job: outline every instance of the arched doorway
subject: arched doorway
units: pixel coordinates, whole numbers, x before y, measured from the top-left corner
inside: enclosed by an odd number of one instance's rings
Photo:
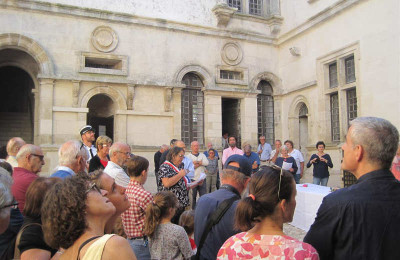
[[[35,107],[34,96],[31,90],[36,87],[32,78],[24,69],[22,69],[18,66],[10,66],[6,64],[17,64],[14,62],[19,57],[19,58],[28,57],[33,60],[29,55],[21,51],[11,50],[2,50],[0,53],[0,57],[5,58],[4,54],[8,57],[8,61],[13,61],[13,62],[6,62],[0,60],[0,88],[1,93],[0,112],[0,146],[6,145],[7,141],[11,138],[17,136],[23,138],[28,143],[33,143],[34,139],[34,115]],[[1,67],[1,62],[5,65]],[[18,57],[14,55],[18,53]]]
[[[258,137],[262,136],[266,136],[266,142],[274,146],[274,109],[273,90],[271,84],[265,80],[261,80],[257,86],[257,90],[259,90],[262,92],[257,97],[257,111],[258,133]]]
[[[300,104],[299,113],[299,148],[303,155],[307,155],[307,151],[306,147],[308,144],[308,109],[306,105],[307,104],[302,103]]]
[[[97,94],[90,98],[87,105],[89,111],[87,115],[87,123],[93,127],[96,131],[96,138],[101,135],[106,135],[114,140],[114,120],[115,108],[114,103],[112,99],[106,95],[102,94]]]
[[[192,141],[198,141],[201,147],[204,145],[204,97],[203,93],[200,89],[204,86],[200,77],[193,73],[187,73],[182,79],[182,84],[185,84],[186,87],[182,90],[181,99],[181,137],[183,142],[189,147]]]

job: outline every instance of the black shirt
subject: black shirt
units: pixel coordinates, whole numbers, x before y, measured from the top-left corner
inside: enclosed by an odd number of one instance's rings
[[[41,226],[37,225],[31,225],[27,227],[26,227],[22,234],[21,235],[20,242],[18,246],[19,249],[21,254],[25,251],[32,249],[38,249],[45,250],[50,252],[52,257],[57,251],[57,250],[50,247],[45,243],[43,233]],[[25,221],[24,222],[23,227],[29,224],[36,223],[41,225],[41,220],[40,218],[34,219],[29,217],[25,217]]]
[[[393,175],[388,169],[370,172],[360,177],[356,183],[350,187],[341,189],[332,193],[325,197],[319,209],[314,223],[305,237],[303,241],[312,245],[318,252],[321,259],[348,259],[355,260],[360,259],[364,260],[373,259],[400,259],[399,241],[400,231],[400,182],[395,179]]]
[[[318,155],[314,154],[313,154],[310,159],[306,166],[307,166],[307,168],[311,167],[312,164],[314,165],[313,172],[313,176],[319,178],[324,178],[329,177],[328,165],[331,169],[333,166],[332,161],[329,155],[330,154],[324,154],[322,157],[328,161],[327,163],[323,162],[320,160]],[[312,163],[311,164],[311,160],[315,159],[313,158],[317,158],[316,162]]]

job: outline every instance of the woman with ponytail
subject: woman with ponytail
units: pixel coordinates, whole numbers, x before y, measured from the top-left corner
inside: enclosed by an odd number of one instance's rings
[[[319,259],[318,253],[312,246],[285,235],[283,232],[283,224],[292,221],[296,204],[296,185],[292,174],[277,167],[262,167],[259,171],[252,176],[249,185],[249,196],[241,200],[238,205],[235,214],[235,226],[238,230],[245,231],[231,237],[226,241],[218,252],[217,259],[250,259],[254,258],[283,259],[310,259],[315,260]]]
[[[146,209],[145,218],[144,232],[149,238],[151,259],[189,259],[193,254],[188,236],[184,228],[175,224],[171,224],[171,220],[175,214],[179,204],[176,195],[169,191],[161,191],[156,194],[152,203],[149,204]]]

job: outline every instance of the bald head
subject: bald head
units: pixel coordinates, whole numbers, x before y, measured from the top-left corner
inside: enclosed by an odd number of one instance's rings
[[[88,156],[87,152],[78,141],[74,140],[70,140],[63,144],[60,148],[58,153],[59,157],[59,165],[62,166],[66,166],[73,170],[76,173],[82,172],[85,170],[86,166],[86,162],[88,158]]]
[[[193,141],[191,144],[191,149],[193,154],[198,154],[199,152],[199,142],[197,141]]]
[[[174,145],[174,147],[178,147],[184,149],[184,153],[186,150],[186,146],[184,142],[180,140],[177,140]]]
[[[22,138],[18,137],[13,137],[8,141],[6,149],[7,149],[7,154],[10,156],[16,156],[21,147],[26,144],[24,140]]]

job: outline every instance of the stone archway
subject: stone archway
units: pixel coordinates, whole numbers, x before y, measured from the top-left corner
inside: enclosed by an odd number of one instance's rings
[[[309,140],[309,129],[308,124],[309,126],[310,110],[310,106],[308,101],[305,96],[301,95],[295,97],[290,107],[289,114],[289,138],[295,143],[295,148],[302,151],[303,155],[307,155],[307,151],[306,147],[309,143],[308,138]]]
[[[54,76],[54,67],[52,62],[46,52],[37,42],[32,39],[22,35],[18,34],[10,33],[5,34],[0,34],[0,50],[7,49],[15,49],[23,51],[29,54],[35,60],[39,67],[39,72],[37,77],[49,78]]]
[[[182,85],[182,80],[184,76],[188,73],[193,73],[200,77],[204,86],[205,89],[214,88],[215,86],[215,82],[208,71],[204,68],[198,65],[187,65],[183,67],[176,73],[175,78],[175,84],[180,85]]]
[[[116,106],[116,110],[127,110],[126,98],[124,96],[121,92],[111,87],[105,86],[98,86],[100,87],[95,87],[91,89],[84,93],[80,99],[79,106],[82,107],[87,107],[89,100],[94,96],[98,94],[103,94],[107,96],[112,99],[112,100]]]
[[[258,86],[261,81],[265,81],[270,83],[273,89],[273,94],[275,95],[279,95],[283,93],[282,83],[280,78],[274,74],[270,72],[262,72],[258,74],[251,80],[251,81],[249,85],[250,90],[255,91],[256,91]]]

